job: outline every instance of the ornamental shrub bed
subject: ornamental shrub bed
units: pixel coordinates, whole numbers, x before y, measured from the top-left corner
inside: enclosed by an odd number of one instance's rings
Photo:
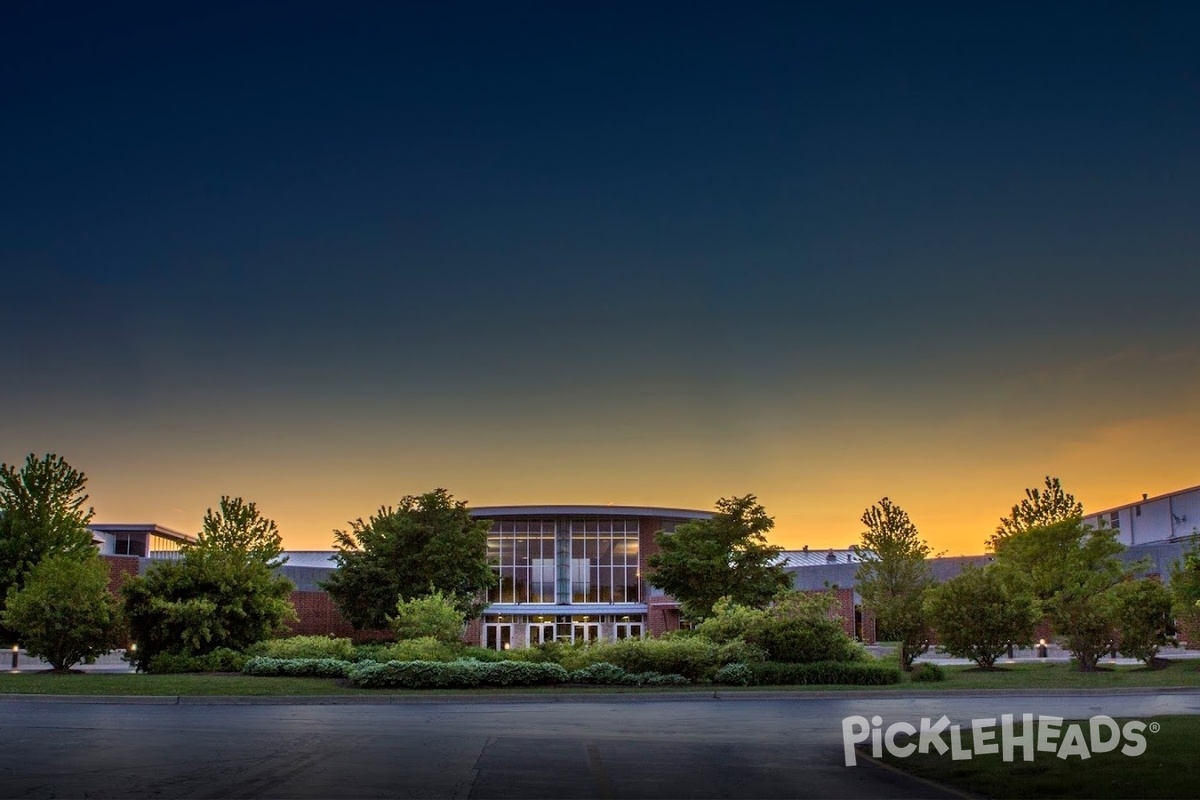
[[[354,660],[355,648],[349,638],[335,638],[327,636],[294,636],[285,638],[268,640],[260,643],[251,649],[253,655],[279,659],[336,659],[346,661]]]
[[[772,662],[745,664],[745,671],[731,667],[718,672],[714,677],[714,681],[729,685],[781,686],[803,685],[888,685],[900,682],[900,669],[875,663],[853,662],[822,662],[803,664]]]
[[[604,663],[615,665],[630,673],[652,672],[681,675],[691,681],[704,680],[721,665],[722,649],[707,639],[696,636],[677,636],[652,639],[628,639],[612,642],[600,642],[561,650],[561,663],[565,668],[576,671],[595,664]],[[725,656],[731,658],[737,654],[732,650],[726,650]]]
[[[915,665],[911,673],[911,680],[919,682],[931,682],[944,681],[946,677],[945,672],[941,666],[930,662],[923,662]]]
[[[278,676],[303,677],[345,678],[352,664],[344,660],[328,658],[300,658],[286,659],[266,657],[255,657],[246,662],[242,670],[245,675],[273,677]]]
[[[600,662],[570,673],[570,682],[575,683],[594,685],[657,686],[688,685],[692,682],[685,677],[677,674],[664,674],[652,671],[637,673],[631,673],[618,666],[608,663]]]
[[[216,672],[240,672],[250,656],[228,648],[223,647],[201,656],[168,652],[160,652],[153,656],[147,666],[147,671],[157,674],[170,674]]]
[[[516,661],[486,662],[462,659],[450,662],[416,661],[391,661],[383,663],[361,662],[350,667],[347,675],[356,686],[367,688],[469,688],[477,686],[523,686],[565,683],[570,676],[565,669],[555,664],[533,663]]]

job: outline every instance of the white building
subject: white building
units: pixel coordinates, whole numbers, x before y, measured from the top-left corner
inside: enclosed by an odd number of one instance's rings
[[[1167,542],[1200,535],[1200,485],[1154,497],[1143,494],[1141,500],[1124,505],[1085,515],[1084,522],[1095,527],[1106,526],[1118,531],[1120,542],[1128,546],[1147,544],[1153,542]]]

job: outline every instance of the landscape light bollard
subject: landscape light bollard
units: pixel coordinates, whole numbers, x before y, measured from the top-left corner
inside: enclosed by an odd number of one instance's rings
[[[12,648],[12,670],[15,671],[18,669],[19,647],[17,644],[14,644]]]
[[[1015,658],[1014,653],[1014,645],[1012,641],[1009,641],[1007,647],[1007,658],[1012,661]]]
[[[1037,657],[1042,658],[1048,658],[1048,650],[1045,639],[1041,639],[1038,646],[1037,651]]]

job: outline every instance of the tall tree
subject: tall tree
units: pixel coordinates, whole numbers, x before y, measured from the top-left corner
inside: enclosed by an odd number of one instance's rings
[[[913,660],[927,649],[927,622],[924,609],[925,594],[933,583],[932,573],[926,561],[931,551],[904,510],[885,497],[864,512],[860,520],[864,526],[859,551],[861,563],[856,575],[856,581],[865,608],[875,614],[880,626],[898,638],[901,665],[906,670],[911,669]]]
[[[85,505],[89,497],[85,492],[86,476],[72,467],[60,456],[49,454],[40,459],[30,454],[21,468],[0,463],[0,603],[12,587],[21,588],[29,571],[48,555],[62,555],[80,560],[91,557],[96,552],[88,527],[94,511]]]
[[[1170,573],[1170,590],[1173,602],[1173,613],[1180,622],[1188,627],[1184,629],[1189,636],[1200,630],[1200,543],[1195,543],[1184,555],[1182,561],[1176,561],[1172,566]]]
[[[715,602],[724,597],[737,604],[757,608],[764,608],[778,592],[791,587],[791,579],[778,561],[782,548],[767,543],[766,535],[775,525],[753,494],[740,497],[720,498],[716,504],[716,512],[712,518],[679,525],[674,532],[659,532],[655,537],[660,551],[647,559],[651,582],[677,599],[686,617],[699,621],[711,616]]]
[[[261,515],[254,502],[246,502],[240,497],[221,496],[218,511],[208,508],[202,522],[202,528],[196,543],[185,547],[185,552],[189,550],[238,553],[272,566],[280,566],[287,558],[280,559],[283,549],[282,538],[274,521]]]
[[[1008,586],[1032,593],[1056,634],[1064,638],[1066,646],[1084,671],[1093,670],[1115,634],[1116,610],[1114,588],[1126,576],[1128,569],[1118,556],[1125,548],[1116,539],[1117,533],[1110,529],[1094,529],[1083,524],[1079,515],[1049,525],[1017,531],[998,539],[994,565]]]
[[[1036,488],[1024,490],[1026,497],[1020,503],[1013,506],[1009,516],[1002,518],[991,540],[991,549],[995,550],[999,543],[1006,537],[1033,528],[1044,527],[1076,518],[1081,518],[1083,514],[1083,507],[1073,495],[1064,491],[1058,477],[1045,476],[1045,490]]]
[[[254,503],[246,503],[240,498],[222,497],[217,511],[207,510],[197,542],[186,546],[179,562],[159,562],[143,575],[128,579],[122,587],[123,608],[134,641],[138,644],[135,661],[139,669],[155,670],[154,659],[159,655],[203,656],[221,647],[239,650],[282,631],[285,624],[297,617],[288,597],[296,585],[276,572],[283,544],[274,521],[263,516]]]
[[[488,561],[487,546],[490,521],[472,518],[465,502],[456,500],[442,487],[422,495],[403,497],[396,508],[384,507],[366,521],[352,521],[350,531],[334,531],[337,569],[322,585],[346,619],[358,629],[385,629],[400,600],[411,600],[438,591],[453,596],[465,618],[478,615],[483,606],[483,592],[495,583],[495,574]]]

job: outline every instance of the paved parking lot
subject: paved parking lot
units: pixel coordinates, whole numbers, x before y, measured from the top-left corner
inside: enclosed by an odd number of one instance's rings
[[[853,714],[879,714],[889,721],[945,714],[959,720],[1002,713],[1043,713],[1083,719],[1096,713],[1147,718],[1168,713],[1200,713],[1200,692],[1087,697],[901,697],[719,700],[706,696],[664,700],[615,701],[599,697],[540,702],[452,702],[363,705],[149,705],[5,700],[0,706],[0,796],[5,797],[468,797],[674,798],[925,797],[937,794],[928,785],[873,766],[844,767],[840,719]]]

